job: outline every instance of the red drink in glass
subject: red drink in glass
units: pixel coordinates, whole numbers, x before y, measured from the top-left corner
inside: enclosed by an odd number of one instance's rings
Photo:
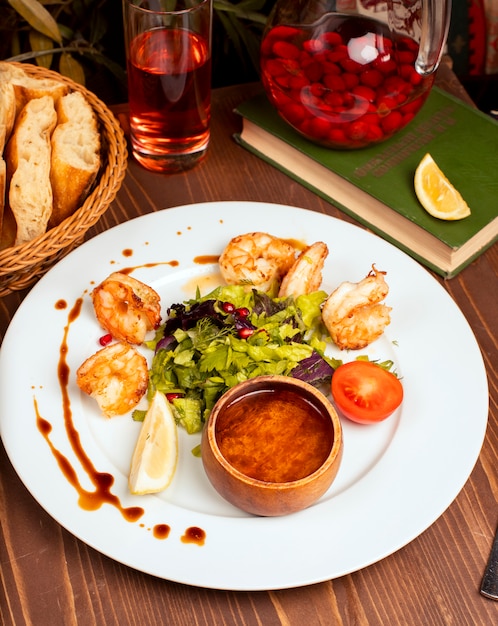
[[[128,75],[131,133],[133,152],[138,161],[150,169],[161,171],[176,169],[180,170],[190,166],[190,161],[196,161],[205,152],[209,139],[211,71],[209,42],[198,34],[184,29],[158,28],[138,35],[131,43],[129,48]],[[171,165],[165,165],[169,160]]]
[[[410,37],[392,34],[381,22],[367,18],[336,13],[309,25],[278,25],[270,29],[263,39],[261,50],[261,64],[262,80],[269,98],[281,116],[299,132],[313,141],[328,147],[345,149],[360,148],[386,140],[410,122],[426,100],[434,80],[434,75],[422,77],[414,68],[419,45]]]

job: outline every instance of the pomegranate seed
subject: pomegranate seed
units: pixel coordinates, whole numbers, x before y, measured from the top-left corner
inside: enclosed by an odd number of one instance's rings
[[[250,328],[243,328],[238,331],[238,336],[242,339],[246,339],[254,333],[254,330]]]
[[[177,392],[170,392],[172,393],[167,393],[165,394],[168,401],[171,402],[175,399],[183,397],[184,394]]]
[[[235,310],[235,313],[241,318],[246,318],[248,317],[250,312],[248,308],[244,307],[240,307]]]
[[[222,306],[222,310],[226,313],[229,314],[234,312],[235,311],[235,307],[232,303],[228,302],[223,302]]]
[[[100,345],[104,346],[104,347],[111,343],[112,339],[112,335],[109,333],[108,333],[100,337],[99,341]]]

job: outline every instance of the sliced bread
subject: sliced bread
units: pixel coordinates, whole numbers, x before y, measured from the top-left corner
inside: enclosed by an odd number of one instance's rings
[[[29,101],[18,115],[14,129],[6,149],[7,177],[9,182],[8,203],[17,223],[16,245],[27,242],[46,232],[48,221],[52,212],[53,197],[50,179],[51,155],[51,136],[57,122],[57,117],[52,96],[44,96]]]
[[[53,208],[48,227],[56,226],[74,212],[82,203],[88,194],[100,168],[100,136],[98,131],[97,120],[92,108],[81,92],[73,92],[61,98],[56,105],[58,121],[51,141],[52,149],[50,178],[53,192]]]
[[[69,86],[65,83],[55,79],[38,77],[32,76],[27,73],[19,66],[6,62],[0,62],[0,82],[6,82],[12,84],[14,90],[16,102],[16,112],[18,115],[28,101],[47,95],[51,96],[55,103],[61,97],[70,91]]]

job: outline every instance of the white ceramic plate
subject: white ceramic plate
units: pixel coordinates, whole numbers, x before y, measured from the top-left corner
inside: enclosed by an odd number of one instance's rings
[[[158,577],[197,586],[236,590],[256,590],[300,586],[342,576],[382,559],[417,537],[443,513],[466,482],[481,449],[487,423],[488,391],[482,357],[465,318],[444,289],[420,265],[393,246],[359,228],[318,213],[284,206],[242,202],[219,202],[181,207],[147,215],[113,228],[81,246],[56,265],[29,293],[10,325],[0,351],[0,426],[5,448],[21,480],[44,509],[76,537],[115,560]],[[129,496],[126,483],[130,460],[140,425],[127,416],[107,420],[99,415],[95,402],[80,393],[75,383],[75,369],[99,348],[98,339],[103,334],[94,317],[89,295],[92,288],[114,270],[134,267],[133,275],[152,286],[161,294],[163,308],[192,296],[198,283],[205,294],[212,287],[217,266],[212,257],[219,254],[232,236],[257,230],[309,242],[324,240],[330,248],[322,287],[329,292],[343,280],[358,281],[368,273],[373,263],[387,274],[392,321],[383,337],[362,352],[379,359],[392,358],[403,378],[405,397],[401,410],[380,425],[362,426],[344,421],[344,458],[337,478],[328,493],[310,509],[280,518],[250,517],[225,502],[206,481],[201,460],[190,453],[200,438],[181,432],[179,465],[172,485],[159,496]],[[142,506],[144,515],[132,523],[111,503],[89,512],[78,503],[78,494],[58,465],[55,454],[37,427],[37,415],[51,424],[50,444],[70,462],[83,489],[94,489],[72,449],[64,424],[63,386],[59,385],[58,366],[66,328],[67,332],[68,395],[70,414],[82,445],[97,471],[114,476],[112,491],[123,507]],[[204,544],[181,541],[191,527],[205,533]],[[171,529],[166,539],[157,538],[153,530],[163,523]],[[84,298],[80,314],[70,316],[77,299]],[[345,361],[355,358],[355,353],[340,354]]]

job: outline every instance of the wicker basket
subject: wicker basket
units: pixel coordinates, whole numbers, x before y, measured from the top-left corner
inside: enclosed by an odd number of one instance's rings
[[[117,120],[109,110],[94,94],[75,82],[49,70],[26,64],[19,64],[27,74],[35,77],[56,79],[68,84],[71,90],[83,93],[95,111],[98,121],[101,138],[101,167],[92,191],[80,208],[60,224],[30,242],[16,246],[10,247],[0,251],[0,297],[31,286],[56,263],[82,242],[88,229],[96,223],[113,201],[126,173],[128,151],[124,134]]]

